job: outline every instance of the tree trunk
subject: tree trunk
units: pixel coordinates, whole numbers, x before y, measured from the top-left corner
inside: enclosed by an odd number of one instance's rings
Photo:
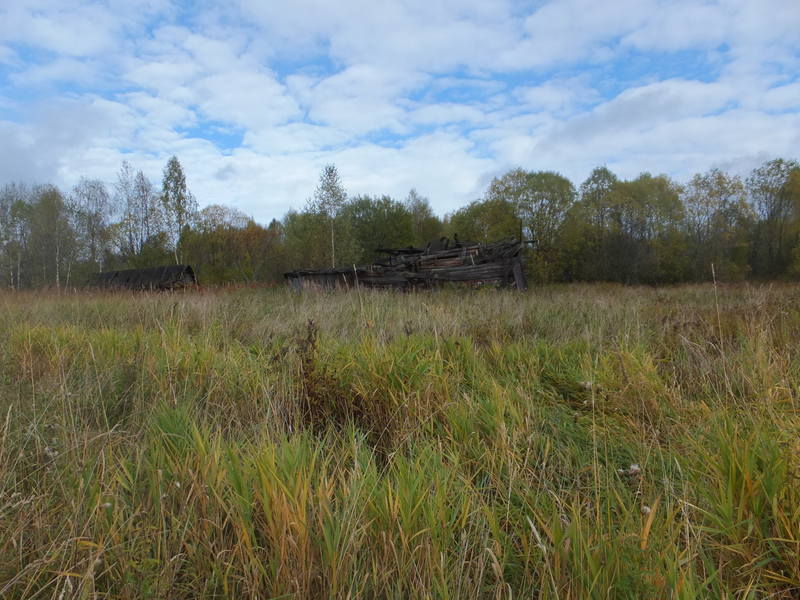
[[[60,243],[57,237],[56,248],[55,272],[56,278],[56,284],[57,290],[60,290]]]
[[[331,259],[332,263],[330,267],[335,268],[335,257],[334,234],[334,224],[333,217],[331,217]]]

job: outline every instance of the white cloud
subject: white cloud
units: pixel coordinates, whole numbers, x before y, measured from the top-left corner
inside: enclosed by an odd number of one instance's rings
[[[474,199],[480,196],[494,166],[494,161],[475,156],[470,142],[459,136],[445,133],[435,133],[417,138],[398,148],[388,148],[371,145],[364,145],[333,154],[343,179],[351,192],[376,194],[385,193],[402,198],[413,187],[430,198],[440,211],[450,211],[462,205],[466,199]]]
[[[486,122],[486,116],[484,112],[477,107],[463,104],[449,102],[447,103],[421,104],[408,112],[407,117],[410,122],[423,125],[443,125],[455,123],[461,123],[480,124]]]
[[[759,106],[765,110],[775,110],[779,111],[792,109],[797,110],[800,100],[800,82],[791,83],[791,84],[775,86],[760,94],[760,99]]]
[[[148,123],[155,125],[160,128],[191,127],[195,125],[197,121],[195,113],[184,105],[144,92],[132,92],[121,97],[122,101],[142,115]]]
[[[28,68],[11,74],[10,79],[17,85],[27,85],[38,86],[61,82],[66,82],[83,85],[89,84],[97,79],[97,64],[72,58],[59,58],[50,62]]]
[[[113,35],[116,21],[104,6],[87,3],[31,2],[29,3],[9,3],[0,10],[0,39],[32,45],[66,56],[90,56],[106,50],[113,46]]]
[[[634,28],[641,23],[650,8],[646,0],[623,0],[613,3],[599,4],[591,0],[568,0],[561,2],[548,2],[525,20],[526,40],[512,51],[519,63],[531,66],[540,66],[571,61],[604,51],[610,40]]]
[[[290,118],[298,115],[299,108],[296,102],[285,93],[284,86],[276,82],[274,78],[262,73],[250,71],[233,71],[211,75],[199,80],[193,85],[198,95],[198,106],[211,119],[227,122],[243,127],[256,129],[283,123]]]
[[[600,98],[598,92],[584,82],[585,78],[575,77],[565,80],[553,79],[536,86],[517,88],[514,93],[524,105],[526,110],[532,112],[547,112],[562,115],[568,115],[581,108],[596,103]]]
[[[309,118],[314,122],[345,130],[356,136],[376,130],[386,129],[398,132],[405,130],[404,121],[405,110],[399,105],[399,99],[425,82],[429,78],[421,73],[389,71],[369,65],[357,64],[335,74],[317,81],[307,77],[296,78],[288,83],[308,111]]]
[[[301,205],[313,191],[321,166],[335,161],[350,192],[404,196],[412,186],[427,194],[441,213],[480,196],[490,177],[512,167],[559,170],[579,182],[596,164],[606,164],[628,177],[644,170],[665,171],[680,178],[718,164],[744,169],[766,156],[795,157],[800,143],[800,37],[800,4],[793,0],[730,0],[708,1],[617,0],[600,5],[592,0],[557,0],[529,6],[508,0],[403,0],[392,2],[300,0],[291,4],[248,0],[183,7],[165,0],[131,3],[120,0],[23,0],[0,8],[0,91],[0,138],[5,159],[0,162],[0,180],[52,181],[69,188],[82,174],[111,181],[124,157],[157,181],[167,157],[178,154],[200,203],[231,203],[264,221]]]
[[[320,0],[299,0],[290,7],[277,3],[243,0],[240,4],[246,16],[256,21],[273,41],[272,52],[279,54],[298,49],[309,53],[325,47],[333,60],[343,64],[371,63],[386,68],[404,71],[422,70],[438,72],[464,65],[486,64],[492,54],[500,51],[509,38],[513,39],[515,27],[510,14],[512,3],[501,0],[444,0],[437,2],[414,0],[402,2],[380,3],[363,0],[333,3]]]
[[[17,54],[11,47],[4,45],[0,45],[0,64],[11,66],[18,62]]]
[[[286,153],[309,153],[320,152],[330,148],[346,145],[350,139],[350,135],[346,132],[331,127],[302,123],[290,123],[285,125],[247,132],[244,137],[244,146],[256,152],[272,155]]]
[[[640,25],[623,36],[621,43],[643,50],[673,51],[696,47],[713,47],[723,42],[730,28],[733,14],[725,9],[720,3],[711,2],[679,1],[651,5],[642,19]]]

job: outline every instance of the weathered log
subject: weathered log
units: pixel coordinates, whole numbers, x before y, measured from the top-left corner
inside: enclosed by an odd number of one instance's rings
[[[527,289],[520,254],[523,243],[516,241],[505,241],[488,244],[458,244],[450,247],[448,242],[443,249],[434,251],[430,243],[425,249],[407,248],[382,250],[389,255],[387,260],[355,267],[321,270],[298,270],[284,274],[293,289],[322,289],[349,288],[359,284],[368,287],[428,287],[449,282],[458,282],[472,284],[496,283],[505,286],[514,285],[519,289]]]

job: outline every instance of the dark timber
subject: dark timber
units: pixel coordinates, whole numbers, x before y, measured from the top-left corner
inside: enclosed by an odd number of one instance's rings
[[[283,274],[288,282],[295,290],[349,288],[359,286],[383,288],[430,288],[449,282],[460,282],[475,286],[493,284],[525,290],[527,286],[522,263],[521,251],[524,241],[504,241],[487,244],[456,241],[453,245],[446,237],[423,248],[377,249],[388,258],[372,264],[323,270],[298,270]]]
[[[96,273],[90,276],[89,285],[109,289],[148,290],[173,290],[195,285],[197,281],[192,267],[188,265],[170,265],[146,268],[111,271]]]

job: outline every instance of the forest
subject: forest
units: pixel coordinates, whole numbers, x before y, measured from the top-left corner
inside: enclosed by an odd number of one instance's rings
[[[444,236],[483,243],[508,238],[533,240],[525,260],[529,277],[533,282],[602,281],[636,284],[669,284],[683,282],[791,279],[800,276],[800,163],[780,158],[768,160],[744,178],[715,168],[681,183],[665,175],[641,174],[633,180],[622,180],[606,167],[597,167],[579,186],[556,172],[514,169],[492,180],[482,197],[443,217],[434,212],[430,200],[412,189],[403,200],[384,195],[348,195],[335,165],[325,166],[313,194],[302,207],[264,225],[232,206],[213,204],[200,209],[177,156],[166,163],[160,187],[129,163],[124,161],[112,185],[83,177],[70,191],[48,184],[7,183],[0,191],[0,286],[6,289],[81,287],[90,273],[104,270],[181,263],[192,264],[203,284],[278,282],[286,270],[366,263],[377,258],[376,247],[420,246]]]

